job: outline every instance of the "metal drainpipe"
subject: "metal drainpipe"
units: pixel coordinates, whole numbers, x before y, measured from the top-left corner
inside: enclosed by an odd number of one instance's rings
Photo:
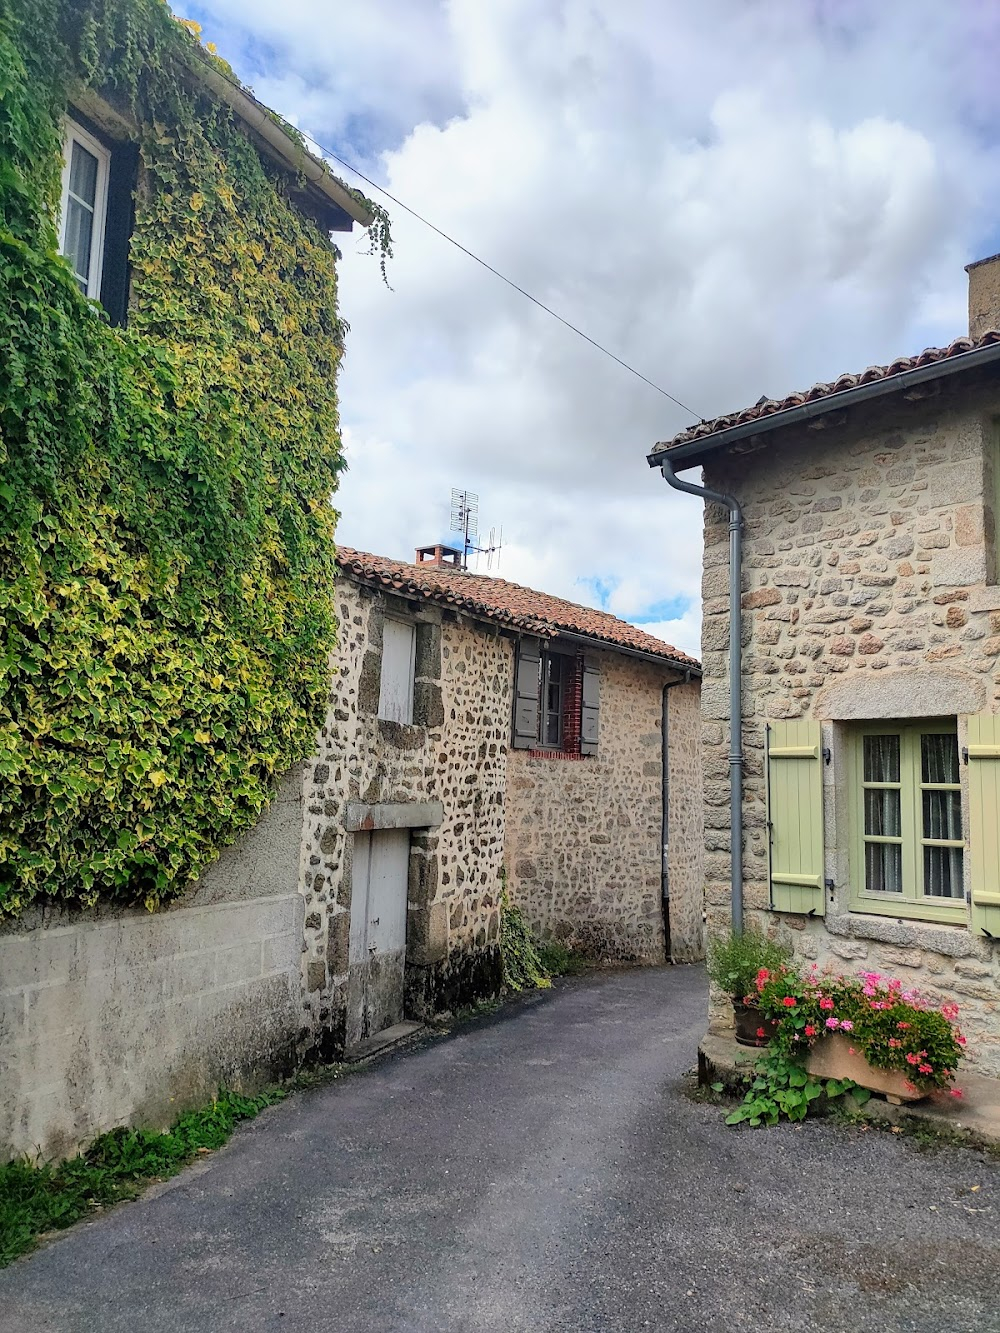
[[[661,756],[662,776],[662,805],[661,828],[662,859],[661,870],[661,897],[665,936],[665,946],[666,960],[672,963],[670,916],[670,889],[668,860],[669,850],[669,713],[668,697],[670,689],[690,683],[691,671],[687,669],[681,679],[665,683],[662,690]]]
[[[739,934],[743,929],[742,845],[743,841],[742,794],[743,755],[741,713],[742,630],[741,625],[741,575],[743,515],[738,501],[733,497],[681,479],[675,473],[670,459],[667,455],[661,462],[661,472],[665,480],[672,488],[727,507],[729,514],[730,551],[729,556],[729,610],[730,632],[729,674],[730,696],[730,745],[729,750],[731,838],[731,914],[733,931]]]

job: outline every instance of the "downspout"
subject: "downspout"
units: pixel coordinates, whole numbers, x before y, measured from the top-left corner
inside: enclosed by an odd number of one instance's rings
[[[669,849],[669,708],[668,697],[670,689],[690,683],[692,671],[686,670],[682,678],[664,684],[662,691],[661,747],[662,789],[661,839],[662,849],[661,880],[661,897],[664,928],[666,961],[672,963],[670,912]]]
[[[730,743],[729,747],[731,850],[731,916],[734,933],[741,934],[743,929],[742,847],[743,843],[742,797],[743,755],[741,713],[742,635],[741,616],[741,580],[743,515],[738,501],[734,497],[679,479],[667,454],[659,461],[664,480],[674,489],[728,508],[730,541],[729,564],[729,627]]]

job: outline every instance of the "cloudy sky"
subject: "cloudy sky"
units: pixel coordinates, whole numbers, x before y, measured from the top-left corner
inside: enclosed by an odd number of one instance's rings
[[[965,263],[1000,249],[1000,7],[985,0],[507,0],[173,0],[176,12],[195,19],[259,97],[705,417],[951,339],[967,328]],[[358,237],[346,238],[341,300],[351,331],[341,385],[342,419],[350,468],[338,498],[343,543],[407,559],[417,545],[447,538],[450,488],[479,492],[481,532],[503,527],[502,575],[613,612],[688,650],[697,650],[701,505],[671,491],[644,463],[647,449],[690,423],[691,416],[588,345],[391,204],[396,250],[387,291]]]

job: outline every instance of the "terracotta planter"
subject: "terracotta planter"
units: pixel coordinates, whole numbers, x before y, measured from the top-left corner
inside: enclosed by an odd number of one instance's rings
[[[860,1086],[884,1095],[889,1102],[897,1105],[918,1101],[927,1096],[927,1092],[913,1091],[906,1086],[907,1077],[903,1072],[879,1069],[870,1065],[856,1046],[852,1048],[851,1038],[837,1034],[831,1034],[821,1038],[809,1052],[806,1062],[808,1072],[820,1078],[851,1079]]]
[[[776,1025],[773,1020],[766,1019],[762,1012],[755,1006],[748,1005],[741,1001],[734,999],[733,1004],[735,1020],[735,1039],[741,1045],[760,1048],[766,1047]],[[766,1035],[762,1038],[757,1035],[760,1029],[764,1030]]]

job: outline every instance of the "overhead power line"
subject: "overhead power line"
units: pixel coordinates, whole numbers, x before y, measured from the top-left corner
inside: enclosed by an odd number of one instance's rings
[[[298,130],[318,151],[322,156],[331,159],[414,218],[582,339],[697,420],[705,419],[675,396],[643,374],[627,362],[464,245],[336,153],[302,130]],[[234,80],[230,80],[244,95],[248,96],[264,110],[268,110],[254,95]]]

